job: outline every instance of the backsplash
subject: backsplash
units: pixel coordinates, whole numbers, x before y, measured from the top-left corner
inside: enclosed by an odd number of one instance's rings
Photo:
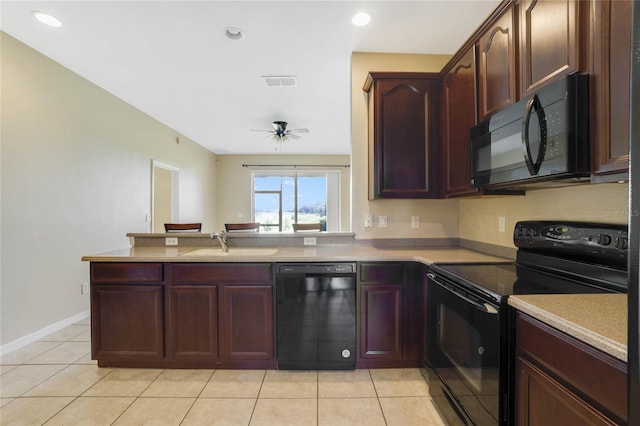
[[[624,224],[628,223],[628,183],[613,183],[609,184],[583,185],[559,188],[527,191],[524,196],[507,196],[501,197],[493,196],[460,200],[460,239],[470,240],[509,247],[513,247],[512,234],[515,223],[522,220],[554,220],[583,221],[603,223]],[[498,232],[500,216],[505,218],[505,232]]]

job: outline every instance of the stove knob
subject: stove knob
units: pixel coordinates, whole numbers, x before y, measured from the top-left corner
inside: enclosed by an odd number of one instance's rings
[[[617,237],[615,240],[615,247],[620,250],[627,250],[628,246],[628,242],[627,238],[623,237]]]
[[[607,246],[611,244],[612,240],[611,236],[607,234],[599,234],[597,240],[598,244],[605,246]]]

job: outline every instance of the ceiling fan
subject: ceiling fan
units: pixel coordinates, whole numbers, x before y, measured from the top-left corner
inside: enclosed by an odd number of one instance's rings
[[[250,131],[265,132],[269,133],[273,141],[280,142],[284,142],[289,139],[297,140],[301,138],[295,133],[309,133],[309,130],[305,128],[291,129],[287,129],[288,122],[282,121],[275,121],[271,123],[274,129],[275,130],[259,130],[253,129]]]

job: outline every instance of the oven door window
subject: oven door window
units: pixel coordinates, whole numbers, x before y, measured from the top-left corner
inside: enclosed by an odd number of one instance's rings
[[[457,372],[474,394],[481,395],[493,392],[497,393],[497,376],[498,360],[496,350],[499,344],[496,325],[486,324],[486,320],[473,309],[467,311],[464,317],[459,312],[446,305],[440,305],[438,323],[438,345],[441,352],[450,362]]]
[[[500,378],[499,373],[500,357],[500,312],[466,292],[462,298],[451,290],[430,282],[429,291],[429,330],[428,341],[429,363],[443,382],[465,407],[471,417],[477,419],[485,418],[488,414],[497,420],[499,410]]]

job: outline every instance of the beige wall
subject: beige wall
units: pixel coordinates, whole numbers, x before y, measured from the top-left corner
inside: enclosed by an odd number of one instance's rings
[[[351,70],[352,134],[352,185],[354,189],[352,197],[352,228],[358,239],[388,238],[433,238],[458,237],[458,200],[379,200],[369,201],[367,193],[368,184],[367,99],[366,93],[362,90],[368,71],[398,71],[439,72],[451,57],[447,55],[419,55],[356,53],[352,54]],[[374,215],[374,228],[364,228],[364,222],[366,214]],[[388,218],[388,228],[379,228],[377,217],[385,214]],[[420,228],[416,229],[410,227],[412,215],[420,216]]]
[[[7,35],[0,32],[2,46],[1,55],[1,242],[1,344],[5,345],[51,325],[87,311],[89,307],[89,296],[80,294],[80,284],[89,280],[89,265],[80,261],[82,255],[127,247],[129,243],[125,233],[150,231],[144,215],[151,211],[151,160],[156,160],[180,168],[179,210],[180,220],[201,222],[211,230],[214,223],[215,155],[169,128]]]
[[[224,223],[251,222],[251,172],[255,170],[276,170],[272,168],[243,167],[243,164],[259,165],[266,164],[289,165],[350,165],[350,157],[347,155],[218,155],[216,166],[218,178],[216,192],[216,198],[217,218],[216,229],[223,229]],[[341,172],[341,231],[350,231],[350,197],[351,187],[350,168],[328,168],[325,170],[337,170]],[[312,170],[324,170],[326,169],[317,167]]]
[[[522,220],[552,220],[583,221],[622,224],[626,224],[628,220],[628,184],[609,184],[587,185],[550,189],[527,191],[525,196],[495,197],[488,197],[472,199],[461,199],[460,204],[460,238],[513,247],[512,231],[516,222]],[[506,217],[506,233],[498,232],[498,216]]]

